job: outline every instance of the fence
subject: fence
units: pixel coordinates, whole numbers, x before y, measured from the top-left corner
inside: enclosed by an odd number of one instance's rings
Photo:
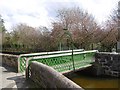
[[[32,57],[41,56],[47,55],[51,55],[55,54],[53,55],[58,54],[60,54],[69,53],[73,51],[71,50],[64,50],[66,51],[61,51],[47,52],[36,53],[26,54],[21,54],[18,59],[18,71],[21,72],[25,71],[26,66],[26,62],[28,58]],[[77,50],[72,50],[75,52],[80,52],[85,50],[83,49],[75,49]]]
[[[74,69],[73,67],[73,63],[71,57],[72,54],[70,53],[63,53],[59,54],[48,54],[50,55],[43,54],[45,55],[41,54],[41,56],[27,58],[27,59],[25,58],[24,60],[23,57],[21,61],[21,58],[19,62],[20,62],[19,66],[20,64],[19,68],[20,72],[24,72],[29,63],[31,63],[33,61],[37,61],[41,63],[45,64],[52,67],[58,71],[59,72],[67,71],[68,70],[72,70]],[[75,52],[74,53],[73,58],[74,56],[75,65],[75,69],[82,67],[86,65],[88,65],[92,62],[94,62],[93,60],[95,52],[97,52],[97,50],[93,50],[91,51]],[[51,53],[53,52],[48,52]]]

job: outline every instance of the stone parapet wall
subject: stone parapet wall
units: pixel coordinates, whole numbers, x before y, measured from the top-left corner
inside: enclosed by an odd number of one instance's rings
[[[117,53],[107,53],[103,52],[105,53],[101,52],[102,53],[98,52],[100,53],[96,53],[95,58],[95,65],[97,69],[98,74],[101,75],[99,74],[103,75],[107,75],[111,76],[120,77],[120,52],[119,54]]]
[[[2,61],[1,59],[2,64],[9,65],[7,66],[13,67],[18,73],[18,58],[19,56],[18,55],[6,54],[0,53],[0,57],[2,57]]]
[[[27,79],[31,79],[38,87],[43,88],[57,88],[55,89],[60,88],[70,88],[74,90],[76,88],[79,90],[83,90],[83,89],[72,81],[70,80],[60,73],[56,71],[52,68],[48,66],[38,62],[34,61],[29,65],[29,66],[27,70],[26,71],[26,75]]]

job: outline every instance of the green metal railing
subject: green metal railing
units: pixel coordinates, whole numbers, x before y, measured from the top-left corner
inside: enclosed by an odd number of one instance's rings
[[[29,59],[27,58],[39,56],[52,55],[61,54],[70,53],[73,51],[71,50],[63,50],[65,51],[60,51],[46,52],[37,53],[25,54],[21,54],[18,59],[18,71],[21,72],[25,71],[26,65],[26,61]],[[78,49],[74,50],[74,52],[80,52],[85,50],[83,49]]]
[[[71,53],[58,54],[52,55],[39,56],[35,57],[31,57],[26,60],[26,64],[25,62],[20,62],[21,64],[20,63],[20,68],[21,72],[25,71],[26,67],[33,61],[37,61],[41,63],[45,64],[51,67],[52,67],[59,72],[65,72],[70,71],[75,69],[75,70],[80,68],[84,68],[83,67],[91,65],[92,62],[94,62],[94,55],[96,51],[97,53],[97,50],[93,50],[91,51],[75,52],[73,53],[74,63],[75,68],[73,68],[73,65],[71,57]]]

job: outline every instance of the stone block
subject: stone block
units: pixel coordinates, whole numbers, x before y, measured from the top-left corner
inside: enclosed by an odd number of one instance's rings
[[[2,55],[2,64],[5,64],[13,68],[18,72],[17,70],[18,68],[18,55],[5,54],[0,54],[1,57]]]
[[[115,53],[111,53],[99,52],[101,53],[97,53],[95,57],[95,61],[96,59],[95,63],[98,62],[100,62],[96,64],[100,64],[97,66],[101,65],[104,70],[104,74],[106,74],[112,76],[114,75],[115,76],[117,77],[119,75],[115,73],[117,72],[120,73],[120,54]],[[97,59],[97,57],[98,57],[98,58]],[[116,72],[113,72],[114,71]],[[115,74],[113,74],[113,73],[114,73]]]
[[[119,72],[117,71],[111,71],[111,76],[119,77]]]
[[[111,77],[111,71],[109,70],[104,70],[104,74],[106,75],[110,75]]]

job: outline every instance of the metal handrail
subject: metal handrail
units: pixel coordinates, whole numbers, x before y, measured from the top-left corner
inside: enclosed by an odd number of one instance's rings
[[[73,51],[71,50],[62,50],[64,51],[59,51],[47,52],[35,53],[25,54],[21,54],[18,58],[18,73],[20,70],[19,66],[20,68],[20,58],[22,57],[27,57],[31,56],[32,57],[44,55],[57,54],[65,53],[69,53]],[[74,52],[80,52],[85,50],[83,49],[78,49],[74,50]],[[26,58],[26,59],[27,59],[28,58]]]
[[[28,58],[26,62],[26,69],[28,66],[30,61],[32,60],[43,59],[48,58],[59,57],[63,56],[61,57],[66,56],[71,56],[71,53],[66,53],[68,54],[64,54],[52,55],[47,56],[46,54],[46,56],[42,56],[32,57]],[[98,50],[89,50],[91,51],[78,52],[72,54],[76,55],[81,54],[85,54],[88,53],[86,54],[91,53],[98,52]]]

